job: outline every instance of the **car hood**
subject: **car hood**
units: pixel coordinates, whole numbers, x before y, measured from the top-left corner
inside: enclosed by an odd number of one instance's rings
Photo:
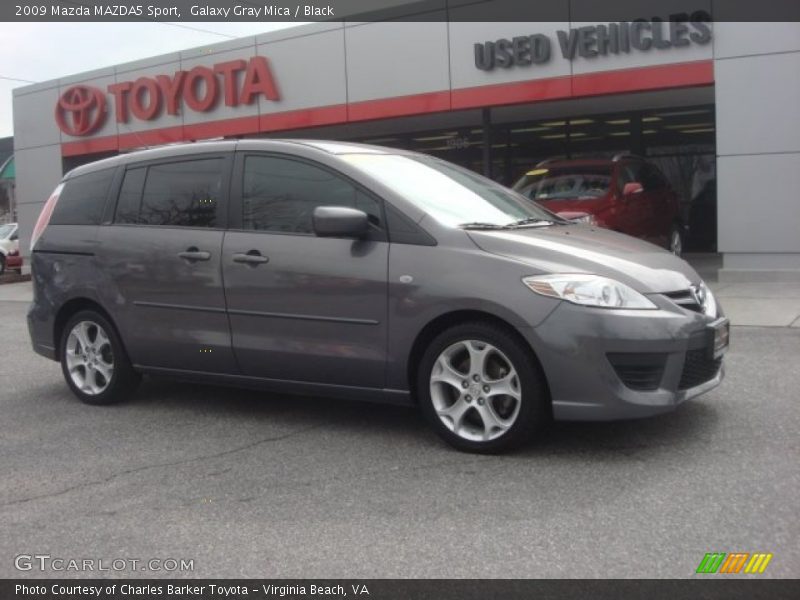
[[[544,273],[590,273],[616,279],[643,293],[658,293],[685,290],[692,284],[698,284],[701,278],[688,263],[660,247],[626,235],[603,229],[579,225],[558,225],[554,226],[508,230],[468,230],[468,234],[477,246],[487,252],[511,258],[529,265],[533,268],[531,274]]]

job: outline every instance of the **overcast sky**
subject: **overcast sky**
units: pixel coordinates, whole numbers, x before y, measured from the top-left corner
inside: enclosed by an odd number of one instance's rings
[[[4,51],[0,71],[0,137],[13,136],[12,89],[33,82],[43,81],[143,58],[205,45],[230,39],[297,25],[297,23],[225,23],[180,23],[0,23],[0,37]]]

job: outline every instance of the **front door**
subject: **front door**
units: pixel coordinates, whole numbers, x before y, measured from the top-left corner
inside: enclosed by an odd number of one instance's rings
[[[237,370],[233,357],[221,275],[221,258],[227,190],[232,153],[225,155],[183,157],[165,162],[128,165],[121,185],[113,223],[99,227],[98,241],[101,247],[97,253],[101,272],[108,275],[108,285],[102,291],[111,307],[132,362],[142,366],[213,373],[233,373]]]
[[[617,186],[620,194],[620,200],[613,229],[632,236],[652,242],[653,226],[653,196],[644,185],[642,179],[643,173],[642,164],[638,162],[631,162],[620,167],[618,173],[618,182]],[[643,190],[637,193],[622,195],[625,184],[632,182],[641,183]]]
[[[321,165],[285,155],[239,153],[234,171],[232,223],[241,226],[226,233],[223,250],[223,272],[233,344],[238,364],[245,375],[281,380],[378,388],[384,387],[387,326],[387,285],[388,243],[381,225],[381,202],[344,177]],[[315,237],[312,230],[312,213],[316,206],[347,206],[367,211],[373,223],[369,237],[360,240]]]

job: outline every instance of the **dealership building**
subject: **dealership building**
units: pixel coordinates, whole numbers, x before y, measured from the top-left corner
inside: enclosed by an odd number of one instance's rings
[[[435,154],[510,184],[542,160],[636,153],[658,164],[681,199],[684,220],[691,226],[689,249],[721,253],[724,279],[800,279],[800,23],[709,22],[707,11],[695,11],[670,22],[670,15],[630,22],[488,22],[450,21],[341,23],[320,22],[155,57],[17,88],[13,96],[17,211],[23,252],[43,204],[65,171],[86,162],[147,147],[220,138],[297,137],[362,141]]]

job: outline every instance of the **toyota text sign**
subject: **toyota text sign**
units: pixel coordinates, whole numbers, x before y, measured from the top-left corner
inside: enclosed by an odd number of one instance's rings
[[[187,71],[180,70],[171,75],[159,75],[155,77],[144,77],[109,85],[105,91],[95,87],[83,85],[71,86],[62,92],[56,105],[55,119],[62,132],[71,136],[88,136],[102,127],[107,117],[109,103],[105,94],[110,94],[115,118],[117,123],[128,123],[131,119],[151,121],[164,114],[177,116],[183,108],[196,112],[208,112],[218,105],[221,99],[227,107],[253,104],[260,96],[269,101],[276,101],[281,98],[267,59],[261,55],[245,60],[234,60],[215,64],[211,67],[197,66]]]

